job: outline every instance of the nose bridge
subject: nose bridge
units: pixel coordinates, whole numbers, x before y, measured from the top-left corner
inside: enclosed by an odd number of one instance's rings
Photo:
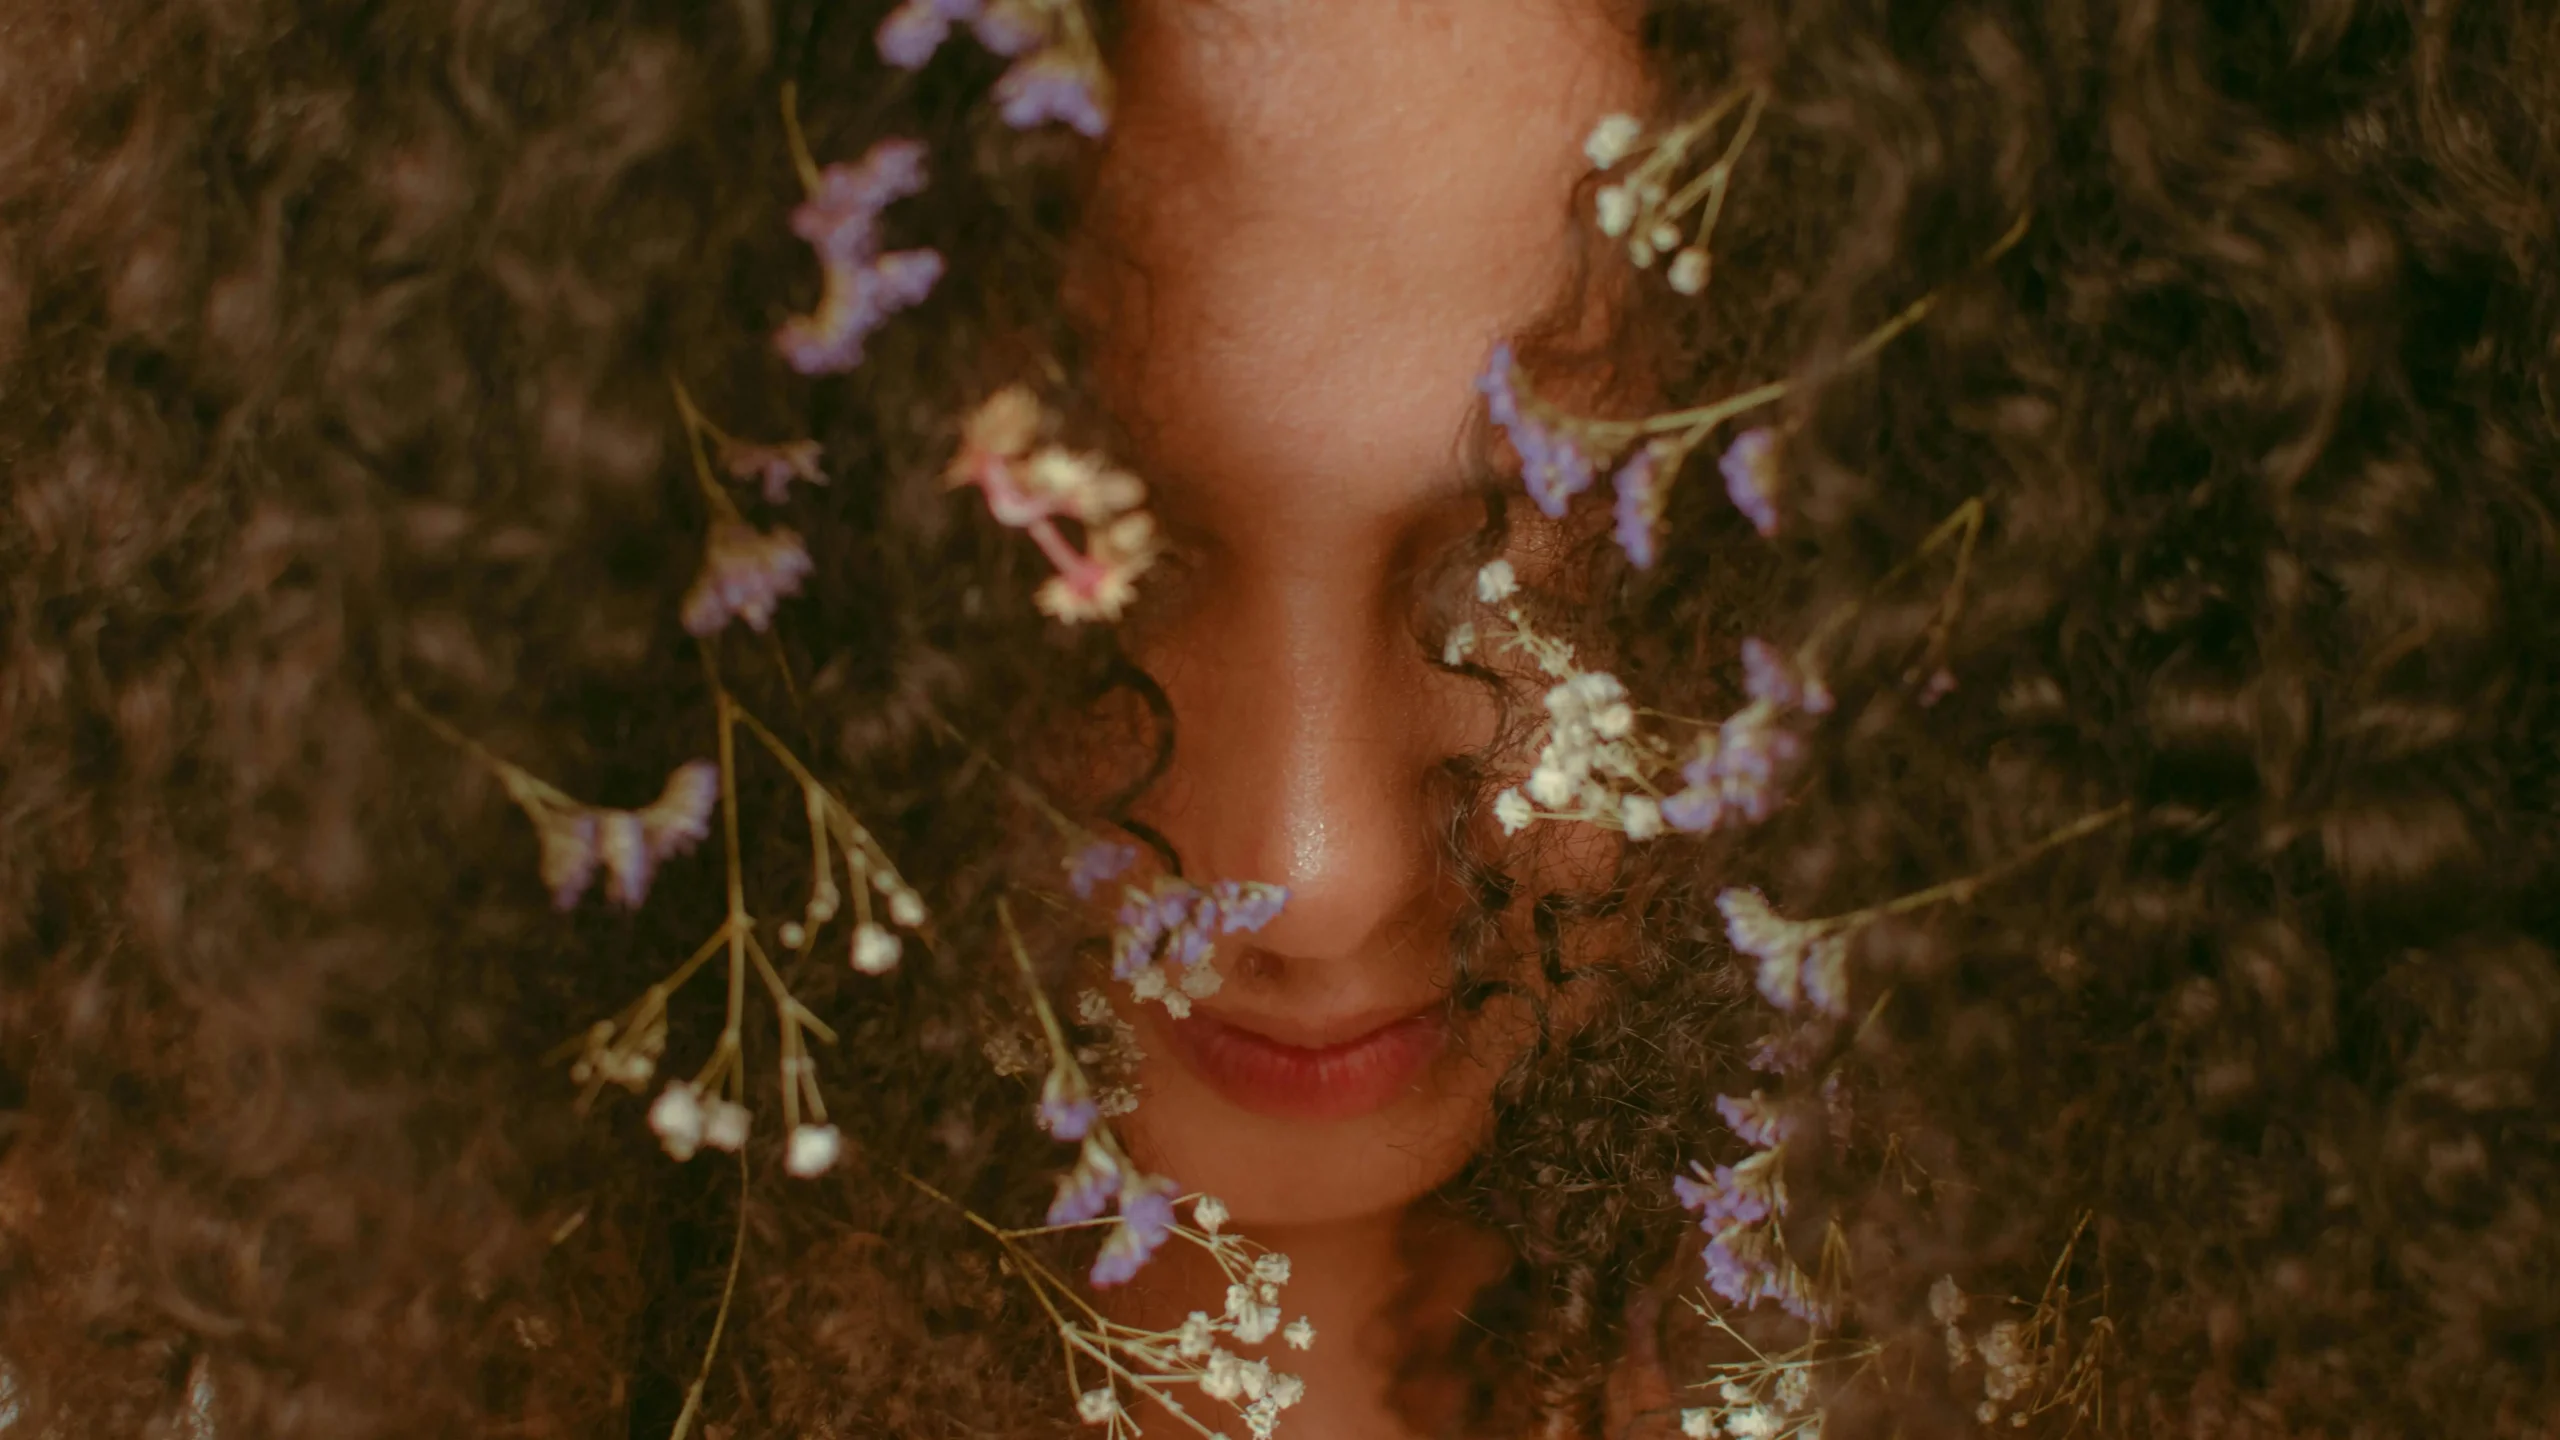
[[[1293,896],[1280,921],[1257,938],[1274,951],[1313,957],[1349,955],[1408,913],[1423,892],[1432,857],[1423,781],[1433,741],[1424,692],[1431,675],[1413,656],[1413,645],[1367,586],[1343,584],[1342,566],[1322,575],[1261,577],[1228,587],[1225,599],[1190,622],[1199,631],[1162,675],[1175,713],[1176,741],[1160,822],[1199,875],[1288,884]]]

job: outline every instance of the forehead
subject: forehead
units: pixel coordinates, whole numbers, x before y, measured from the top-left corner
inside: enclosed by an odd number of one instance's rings
[[[1176,502],[1266,510],[1274,500],[1375,507],[1446,480],[1472,399],[1469,384],[1490,342],[1545,310],[1567,276],[1581,141],[1598,115],[1635,104],[1643,83],[1631,29],[1597,0],[1139,0],[1117,67],[1122,97],[1096,214],[1110,297],[1102,341],[1105,383]]]

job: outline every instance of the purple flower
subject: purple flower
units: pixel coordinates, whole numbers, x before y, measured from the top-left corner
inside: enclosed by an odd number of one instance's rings
[[[949,13],[946,4],[933,0],[906,0],[883,21],[874,38],[883,61],[900,69],[915,70],[922,68],[947,38],[953,19],[962,17]]]
[[[1657,522],[1661,507],[1654,452],[1649,446],[1639,449],[1617,472],[1613,481],[1615,496],[1615,538],[1636,569],[1650,569],[1658,557]]]
[[[919,304],[945,272],[943,257],[931,249],[891,252],[866,265],[840,258],[827,258],[822,274],[822,294],[818,307],[808,315],[789,317],[776,336],[776,346],[797,372],[810,375],[838,373],[858,367],[864,357],[864,343],[893,313]]]
[[[1821,1026],[1798,1026],[1764,1037],[1755,1044],[1746,1061],[1750,1068],[1763,1074],[1788,1075],[1802,1073],[1819,1057],[1826,1044],[1827,1036]]]
[[[1779,528],[1780,519],[1776,496],[1776,433],[1764,427],[1747,430],[1736,437],[1719,462],[1730,499],[1764,537],[1773,536]]]
[[[1541,511],[1551,518],[1561,518],[1572,498],[1591,487],[1594,478],[1591,460],[1570,435],[1544,425],[1521,406],[1514,383],[1515,359],[1509,343],[1496,345],[1476,386],[1487,398],[1489,416],[1504,429],[1522,461],[1524,486]]]
[[[640,812],[646,846],[653,858],[660,860],[683,854],[708,837],[710,816],[721,795],[718,765],[708,760],[694,760],[671,773],[658,798]]]
[[[637,813],[617,810],[600,812],[597,817],[597,849],[606,877],[605,892],[609,902],[634,910],[644,902],[658,862],[647,843],[645,829]]]
[[[1170,1183],[1158,1177],[1133,1177],[1120,1191],[1120,1223],[1114,1227],[1097,1256],[1088,1278],[1097,1289],[1128,1282],[1170,1235],[1176,1222],[1171,1200],[1176,1192]]]
[[[1138,858],[1135,846],[1117,842],[1098,840],[1081,847],[1070,855],[1067,862],[1070,890],[1078,899],[1091,899],[1096,887],[1118,878],[1132,867]]]
[[[1220,881],[1213,892],[1221,916],[1220,931],[1226,934],[1258,931],[1281,913],[1289,898],[1288,887],[1268,884]]]
[[[1792,659],[1773,646],[1755,637],[1743,640],[1740,654],[1744,668],[1746,693],[1753,699],[1781,709],[1796,708],[1812,715],[1826,714],[1835,704],[1827,687],[1798,668]]]
[[[1050,1226],[1078,1224],[1097,1218],[1105,1211],[1120,1183],[1120,1167],[1100,1145],[1089,1138],[1081,1149],[1078,1165],[1059,1180],[1056,1194],[1044,1220]]]
[[[1661,801],[1661,814],[1665,824],[1678,831],[1701,834],[1714,831],[1723,819],[1724,803],[1721,791],[1712,778],[1710,761],[1701,759],[1692,761],[1683,768],[1684,788]]]
[[[739,521],[723,519],[713,525],[702,571],[684,599],[682,617],[685,630],[696,636],[709,636],[724,628],[733,618],[744,620],[751,629],[762,633],[769,625],[780,600],[796,591],[814,567],[797,533],[785,527],[765,533]]]
[[[971,21],[974,32],[981,45],[995,54],[1010,58],[1025,54],[1042,40],[1042,29],[1036,17],[1018,0],[993,0],[975,13]],[[977,0],[957,0],[974,7]]]
[[[1037,1117],[1043,1129],[1060,1141],[1083,1140],[1099,1117],[1098,1109],[1079,1072],[1064,1064],[1053,1064],[1044,1082],[1042,1096],[1037,1109]]]
[[[1794,1131],[1796,1122],[1756,1090],[1750,1097],[1718,1096],[1714,1102],[1717,1112],[1739,1139],[1754,1146],[1773,1147],[1783,1143]]]
[[[857,163],[838,162],[822,169],[815,191],[791,212],[791,230],[818,250],[822,257],[862,261],[876,252],[878,215],[891,203],[921,192],[927,184],[926,147],[914,139],[894,138],[875,143]]]
[[[597,817],[595,811],[582,809],[573,812],[541,811],[537,829],[541,848],[540,870],[543,880],[551,890],[555,906],[564,911],[573,908],[593,880],[599,859],[597,844]]]
[[[1047,52],[1016,61],[997,82],[993,92],[1003,122],[1015,129],[1028,130],[1054,120],[1062,122],[1090,138],[1100,138],[1108,129],[1108,119],[1097,102],[1092,76],[1084,67],[1059,54]]]
[[[814,439],[773,444],[722,439],[719,451],[720,466],[733,479],[761,481],[764,500],[777,506],[787,500],[790,483],[796,479],[819,487],[829,482],[820,465],[822,449]]]
[[[1675,1175],[1672,1185],[1682,1207],[1700,1213],[1702,1228],[1714,1235],[1733,1227],[1759,1223],[1772,1213],[1769,1189],[1759,1181],[1769,1161],[1755,1159],[1741,1167],[1719,1165],[1711,1172],[1692,1161],[1696,1179]]]

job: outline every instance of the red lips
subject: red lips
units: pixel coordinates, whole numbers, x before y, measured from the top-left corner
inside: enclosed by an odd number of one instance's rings
[[[1387,1022],[1342,1042],[1316,1047],[1289,1044],[1200,1012],[1166,1026],[1178,1057],[1212,1088],[1238,1107],[1274,1117],[1334,1121],[1370,1114],[1413,1090],[1422,1073],[1444,1048],[1448,1028],[1437,1006]]]

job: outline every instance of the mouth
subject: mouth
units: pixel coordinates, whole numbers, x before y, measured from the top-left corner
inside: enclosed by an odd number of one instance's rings
[[[1214,1090],[1241,1108],[1270,1117],[1309,1120],[1342,1120],[1374,1113],[1413,1091],[1423,1073],[1445,1048],[1448,1031],[1442,1007],[1436,1006],[1379,1025],[1336,1043],[1310,1047],[1287,1043],[1197,1010],[1187,1018],[1165,1024],[1176,1056]]]

